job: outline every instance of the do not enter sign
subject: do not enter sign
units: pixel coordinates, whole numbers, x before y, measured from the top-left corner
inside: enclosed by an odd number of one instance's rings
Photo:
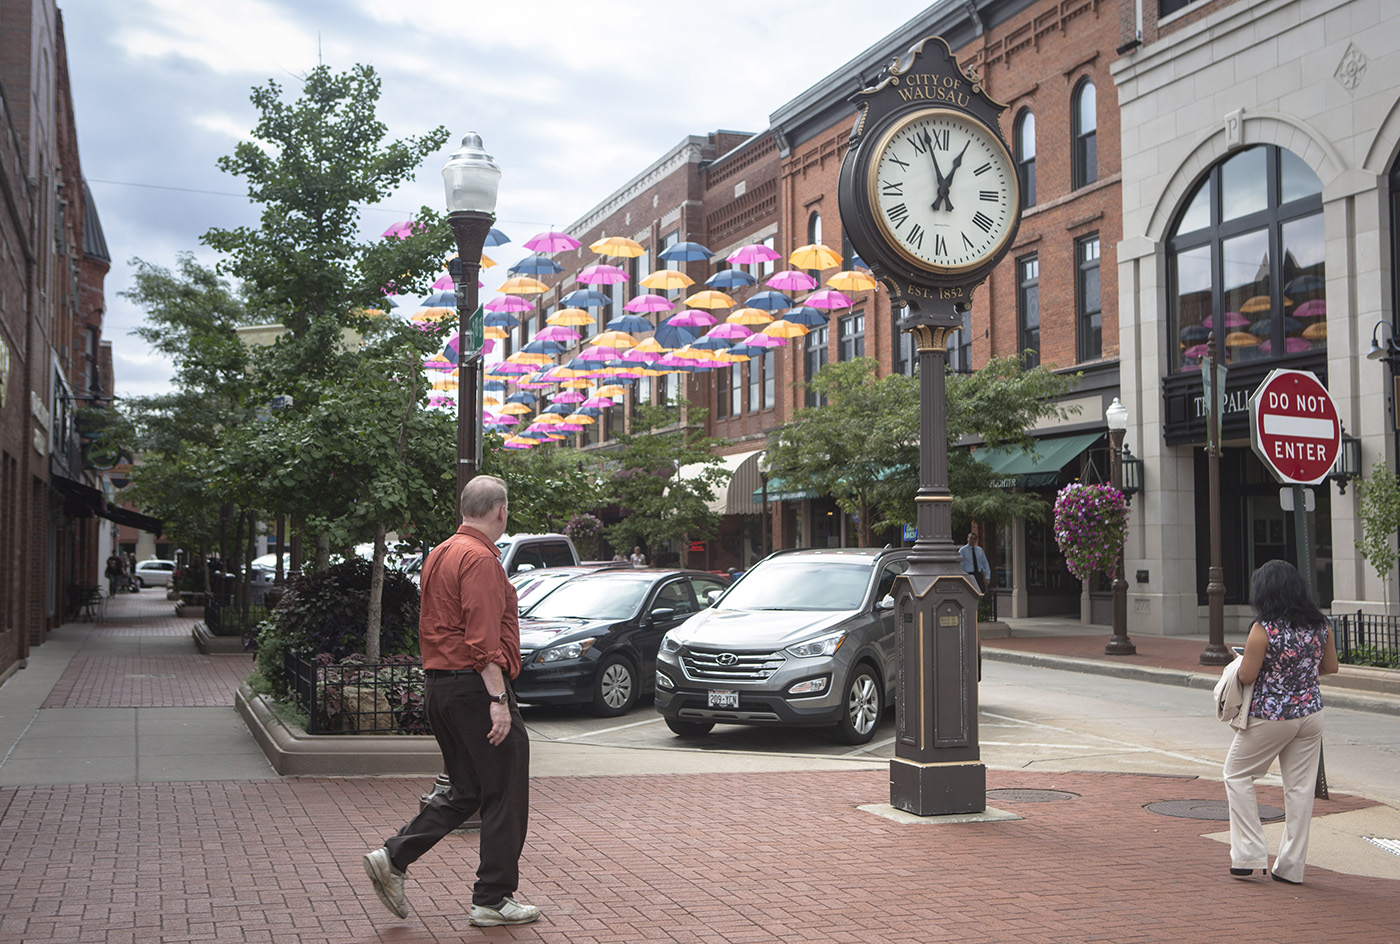
[[[1280,482],[1288,484],[1316,484],[1325,478],[1335,463],[1341,444],[1341,428],[1336,406],[1324,385],[1310,372],[1280,369],[1272,371],[1251,397],[1249,407],[1252,445],[1255,452]]]

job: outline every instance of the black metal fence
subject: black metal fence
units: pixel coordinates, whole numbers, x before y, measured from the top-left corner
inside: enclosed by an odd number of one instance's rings
[[[407,661],[373,664],[349,661],[337,664],[305,661],[288,653],[285,657],[286,673],[291,692],[308,717],[307,732],[313,734],[398,734],[431,735],[424,708],[423,689],[424,675],[420,663]]]
[[[242,636],[262,621],[268,618],[271,608],[262,603],[249,603],[246,611],[233,595],[208,593],[204,597],[204,622],[210,633],[216,636]]]
[[[1334,614],[1329,617],[1334,632],[1339,661],[1344,664],[1377,666],[1400,669],[1400,617],[1365,613],[1358,611],[1356,613]]]

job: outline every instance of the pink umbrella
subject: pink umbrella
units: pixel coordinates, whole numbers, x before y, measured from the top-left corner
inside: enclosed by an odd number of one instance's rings
[[[786,344],[788,340],[759,332],[745,339],[744,344],[756,347],[763,347],[774,348],[782,346]]]
[[[455,406],[455,399],[449,397],[436,395],[429,398],[429,405],[437,407],[448,407]]]
[[[578,355],[578,360],[589,362],[599,361],[604,362],[620,358],[623,353],[620,349],[603,345],[597,345],[588,348]]]
[[[802,303],[820,309],[831,309],[850,307],[853,301],[845,294],[835,289],[824,289],[812,293]]]
[[[675,306],[665,296],[651,293],[644,293],[634,297],[624,307],[627,312],[642,313],[662,311],[670,311]]]
[[[1206,356],[1209,352],[1209,346],[1205,344],[1199,344],[1186,348],[1182,353],[1184,357],[1200,359]]]
[[[784,291],[806,291],[816,288],[817,284],[816,280],[804,272],[796,270],[786,270],[777,273],[766,281],[765,285]]]
[[[567,390],[551,398],[551,403],[562,403],[571,404],[583,402],[587,396],[576,390]]]
[[[1304,303],[1293,313],[1294,317],[1303,318],[1324,317],[1326,314],[1326,302],[1322,299],[1314,299]]]
[[[698,309],[687,309],[668,319],[668,324],[679,327],[707,327],[716,323],[716,318],[710,312]]]
[[[1287,353],[1296,353],[1308,350],[1312,347],[1312,342],[1304,338],[1298,337],[1290,337],[1285,339],[1285,349]],[[1269,353],[1271,350],[1271,340],[1266,340],[1258,347],[1259,353]]]
[[[616,405],[611,398],[594,396],[584,400],[580,405],[581,408],[609,408]]]
[[[727,261],[736,265],[750,265],[778,260],[782,258],[781,254],[772,248],[762,244],[750,244],[740,248],[727,257]]]
[[[618,267],[599,263],[587,267],[579,273],[578,282],[585,284],[603,284],[610,285],[627,281],[628,277],[625,271]]]
[[[534,334],[534,340],[565,342],[571,342],[579,340],[580,334],[572,329],[565,326],[548,326]]]
[[[424,362],[424,368],[429,370],[448,371],[455,368],[455,362],[447,360],[444,355],[438,353]]]
[[[1235,312],[1226,312],[1224,318],[1226,328],[1235,328],[1244,326],[1249,324],[1251,320],[1242,314]],[[1214,328],[1213,315],[1206,317],[1202,323],[1203,327]]]
[[[528,241],[524,243],[524,247],[538,253],[553,253],[577,249],[581,245],[579,241],[566,233],[551,231],[535,235]]]
[[[506,312],[519,312],[530,311],[534,310],[534,304],[528,300],[518,296],[505,295],[491,299],[485,303],[484,308],[489,311]]]
[[[535,369],[534,365],[503,361],[493,369],[492,373],[511,374],[521,374],[532,373]]]
[[[741,339],[746,338],[753,334],[752,330],[742,324],[726,322],[715,326],[705,336],[726,339]]]
[[[401,239],[406,239],[416,231],[421,232],[426,230],[426,227],[421,224],[411,220],[392,223],[381,235],[381,238],[388,238],[395,237]]]
[[[450,274],[444,274],[433,283],[431,287],[436,290],[450,290],[454,288],[454,282]]]

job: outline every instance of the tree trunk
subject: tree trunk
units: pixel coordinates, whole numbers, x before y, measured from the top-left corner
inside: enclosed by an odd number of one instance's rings
[[[316,558],[315,571],[320,572],[327,570],[329,566],[330,546],[330,539],[329,535],[323,533],[316,536]]]
[[[375,526],[374,541],[374,552],[367,618],[365,655],[369,663],[377,663],[380,659],[380,635],[384,578],[384,564],[386,553],[386,528],[382,523]]]

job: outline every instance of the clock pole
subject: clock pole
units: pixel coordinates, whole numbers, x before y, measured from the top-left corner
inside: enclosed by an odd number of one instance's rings
[[[891,305],[908,307],[898,326],[915,337],[920,375],[920,468],[915,510],[918,534],[906,573],[897,578],[893,591],[897,631],[896,754],[890,765],[890,803],[899,809],[922,816],[979,813],[986,810],[986,777],[978,740],[978,590],[964,571],[952,534],[952,498],[948,473],[946,378],[948,340],[971,307],[971,294],[1010,249],[1020,220],[1020,194],[1013,163],[998,124],[1004,107],[987,96],[976,73],[961,70],[944,40],[929,36],[890,64],[884,79],[850,98],[859,110],[842,168],[838,196],[844,233],[890,292]]]

